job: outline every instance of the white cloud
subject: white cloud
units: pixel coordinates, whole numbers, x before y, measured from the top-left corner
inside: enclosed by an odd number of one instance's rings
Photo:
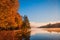
[[[59,23],[60,21],[55,21],[57,22],[48,22],[44,23],[36,22],[30,22],[31,27],[38,27],[49,24],[49,23],[54,24],[55,23]]]

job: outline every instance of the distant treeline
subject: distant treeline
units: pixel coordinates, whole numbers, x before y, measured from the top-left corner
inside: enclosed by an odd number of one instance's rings
[[[44,26],[40,26],[39,28],[60,28],[60,23],[58,23],[52,24],[50,23]]]

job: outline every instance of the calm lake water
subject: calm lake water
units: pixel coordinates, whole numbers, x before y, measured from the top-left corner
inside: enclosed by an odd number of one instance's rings
[[[29,32],[26,38],[26,40],[60,40],[60,28],[31,28],[31,32]]]

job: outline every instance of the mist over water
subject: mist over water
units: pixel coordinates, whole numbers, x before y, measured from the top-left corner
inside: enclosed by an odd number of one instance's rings
[[[60,40],[60,28],[31,28],[30,40]]]

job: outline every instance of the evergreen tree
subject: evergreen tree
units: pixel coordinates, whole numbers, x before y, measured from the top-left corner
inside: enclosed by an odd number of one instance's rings
[[[23,21],[23,28],[30,28],[30,25],[28,17],[25,15],[24,14]]]

